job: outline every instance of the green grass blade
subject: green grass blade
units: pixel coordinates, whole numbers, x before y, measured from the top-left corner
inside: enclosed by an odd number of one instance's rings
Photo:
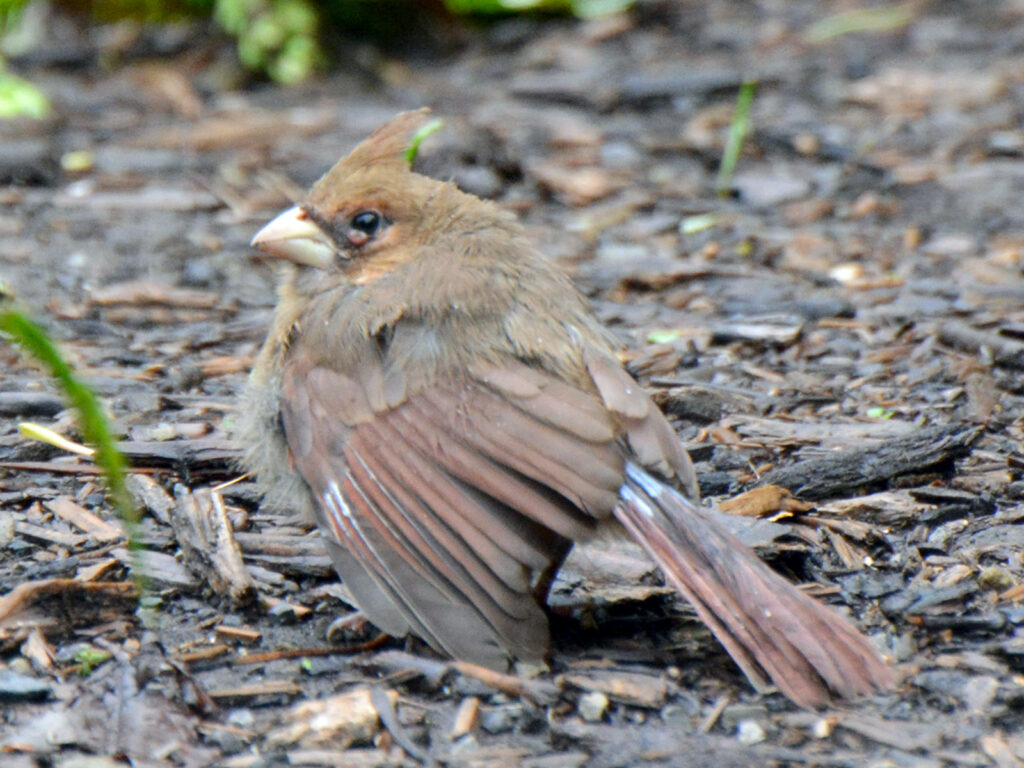
[[[126,462],[114,441],[105,415],[95,394],[77,378],[71,367],[57,349],[43,329],[23,314],[10,310],[2,310],[0,314],[0,332],[6,334],[19,346],[42,364],[57,382],[67,400],[77,414],[79,426],[84,440],[95,448],[94,460],[104,474],[110,503],[126,523],[129,547],[134,551],[137,547],[134,529],[139,519],[139,513],[132,500],[125,484]],[[136,583],[141,593],[145,585],[140,582],[142,569],[135,566]]]
[[[435,119],[421,127],[412,137],[410,144],[405,153],[405,159],[411,167],[415,161],[421,144],[429,136],[438,130],[443,126],[443,121],[439,119]]]
[[[716,191],[720,198],[728,196],[733,176],[749,126],[749,114],[756,88],[756,80],[746,80],[740,88],[726,146],[723,155],[716,181]]]
[[[886,32],[904,28],[910,24],[914,17],[914,7],[909,3],[873,8],[864,8],[838,13],[815,22],[805,31],[804,38],[809,43],[819,43],[845,35],[855,33]]]

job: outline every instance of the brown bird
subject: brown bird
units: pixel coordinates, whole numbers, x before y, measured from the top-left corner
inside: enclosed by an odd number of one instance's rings
[[[566,275],[533,246],[512,214],[448,184],[411,172],[406,152],[429,116],[425,110],[400,114],[369,137],[316,183],[306,199],[263,227],[251,244],[287,262],[273,326],[250,379],[243,406],[246,465],[287,504],[311,504],[337,570],[365,615],[389,635],[414,633],[442,654],[503,670],[512,658],[539,663],[549,652],[549,630],[544,605],[551,580],[573,544],[613,528],[639,541],[759,690],[773,682],[791,700],[806,707],[824,706],[833,693],[851,697],[891,685],[891,674],[866,638],[833,611],[801,593],[699,509],[694,468],[667,420],[616,359],[613,341]]]

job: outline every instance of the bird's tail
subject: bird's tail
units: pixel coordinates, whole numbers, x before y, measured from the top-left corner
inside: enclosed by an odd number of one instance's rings
[[[630,462],[615,515],[658,564],[668,580],[687,599],[757,689],[764,689],[770,680],[786,696],[803,707],[819,707],[830,703],[832,692],[848,698],[892,686],[892,674],[865,636],[834,611],[803,593],[763,563],[752,551],[673,489]]]

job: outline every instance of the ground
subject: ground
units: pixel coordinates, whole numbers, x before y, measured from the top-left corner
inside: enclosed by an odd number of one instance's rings
[[[640,0],[627,15],[589,21],[516,19],[478,27],[441,21],[399,46],[341,39],[332,75],[293,90],[245,81],[231,65],[230,44],[203,28],[72,30],[55,26],[53,41],[13,64],[52,95],[57,111],[51,121],[0,124],[0,275],[109,405],[137,475],[132,491],[147,512],[135,533],[149,577],[141,604],[125,593],[139,569],[89,463],[20,436],[16,424],[29,419],[75,437],[74,421],[42,374],[12,348],[0,348],[0,594],[28,584],[0,602],[1,763],[13,766],[88,765],[407,765],[637,766],[642,765],[1016,766],[1024,763],[1022,416],[1024,397],[1024,6],[1018,1],[908,3],[865,16],[859,3]],[[771,564],[850,616],[890,659],[900,681],[895,690],[819,712],[800,711],[775,693],[757,694],[636,551],[597,546],[571,560],[552,596],[556,648],[551,669],[528,683],[443,664],[414,642],[327,656],[326,626],[349,608],[307,523],[268,512],[248,481],[222,490],[223,506],[204,490],[234,477],[230,438],[235,402],[274,305],[274,275],[246,246],[254,232],[372,129],[400,110],[426,105],[447,121],[422,149],[425,169],[514,210],[550,256],[565,265],[627,347],[626,361],[665,409],[697,464],[705,496],[721,502],[762,486],[779,487],[738,506],[770,516],[744,533]],[[741,82],[757,81],[749,136],[726,196],[716,195],[716,177]],[[297,703],[349,695],[335,730],[318,738]],[[245,562],[234,583],[211,565],[210,549],[236,541]],[[834,33],[879,18],[886,29]]]

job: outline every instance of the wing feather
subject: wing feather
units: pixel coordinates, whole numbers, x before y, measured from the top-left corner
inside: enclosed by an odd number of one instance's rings
[[[440,383],[407,397],[395,407],[388,407],[389,394],[366,395],[365,386],[387,383],[388,377],[365,370],[351,377],[320,366],[286,381],[285,427],[296,465],[321,499],[320,519],[330,539],[345,553],[344,569],[353,575],[349,585],[368,618],[386,626],[407,626],[441,651],[492,666],[501,666],[509,656],[537,660],[547,652],[547,620],[535,597],[538,579],[565,553],[568,539],[590,534],[596,522],[576,506],[607,516],[614,505],[622,470],[621,447],[614,440],[614,428],[584,396],[564,397],[573,406],[559,414],[556,401],[563,385],[523,367],[506,378],[503,391],[474,380]],[[521,393],[517,400],[507,391],[510,387]]]
[[[549,571],[560,562],[571,541],[587,537],[617,505],[629,437],[623,426],[639,420],[634,394],[615,390],[614,373],[605,372],[604,390],[580,388],[518,361],[476,367],[472,376],[414,388],[402,375],[383,372],[379,356],[366,354],[367,367],[350,375],[319,365],[295,365],[285,381],[282,413],[294,462],[321,501],[319,515],[341,572],[365,614],[382,627],[408,628],[445,653],[500,668],[510,655],[533,661],[547,653],[547,620],[536,599]],[[643,453],[656,459],[671,450],[656,426],[633,427],[650,445]],[[606,393],[623,407],[624,414],[606,408]]]

